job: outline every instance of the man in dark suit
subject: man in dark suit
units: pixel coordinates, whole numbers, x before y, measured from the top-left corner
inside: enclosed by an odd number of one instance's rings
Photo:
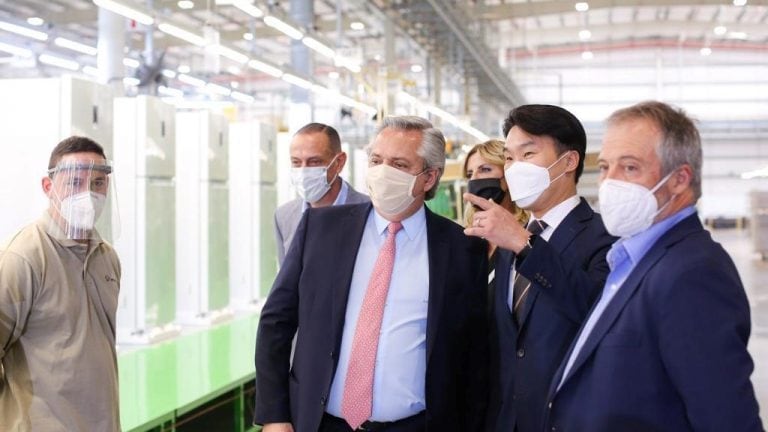
[[[464,236],[460,226],[427,210],[424,201],[434,196],[445,162],[445,139],[428,121],[417,117],[387,117],[369,149],[368,187],[373,204],[346,205],[307,210],[261,314],[256,344],[256,423],[265,425],[264,431],[328,432],[333,431],[374,430],[384,432],[447,431],[481,431],[487,390],[486,367],[487,348],[485,310],[486,244]],[[297,333],[295,351],[291,362],[291,341]]]
[[[612,431],[763,431],[750,376],[754,366],[747,350],[751,311],[733,261],[702,227],[694,206],[701,193],[701,141],[695,125],[682,111],[660,102],[645,102],[616,112],[610,117],[598,163],[600,168],[600,207],[608,232],[622,237],[607,254],[611,270],[602,293],[551,384],[546,430],[605,432]]]
[[[576,185],[583,169],[586,146],[585,131],[577,118],[563,108],[547,105],[523,105],[512,110],[504,123],[506,164],[505,175],[511,196],[518,206],[530,211],[533,217],[527,229],[516,222],[513,216],[496,204],[468,194],[466,198],[483,210],[475,213],[474,226],[467,229],[467,234],[481,236],[503,248],[496,261],[497,288],[492,308],[495,321],[491,331],[491,396],[486,430],[504,432],[538,432],[542,430],[547,392],[551,379],[573,338],[599,292],[608,272],[605,254],[615,239],[606,232],[599,215],[576,192]]]
[[[291,182],[299,197],[282,205],[276,209],[274,216],[275,237],[278,250],[278,263],[282,264],[304,211],[309,207],[317,208],[326,206],[369,202],[368,196],[357,191],[340,176],[347,159],[346,153],[342,151],[340,136],[333,127],[319,123],[309,123],[298,130],[290,142]]]

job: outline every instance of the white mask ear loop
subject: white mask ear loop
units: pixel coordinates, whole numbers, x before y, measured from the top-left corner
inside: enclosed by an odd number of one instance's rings
[[[556,164],[561,160],[569,153],[570,153],[570,149],[569,151],[564,152],[560,157],[549,166],[547,167],[547,171],[548,171]],[[560,178],[567,172],[563,171],[562,173],[550,181],[550,184],[553,183]]]
[[[673,170],[658,182],[657,185],[652,188],[649,192],[652,195],[663,185],[669,180],[676,170]],[[677,194],[673,194],[668,201],[657,210],[654,214],[653,218],[655,219],[664,209],[670,205],[672,201],[676,198]],[[655,195],[654,198],[655,200]]]
[[[326,169],[326,173],[337,159],[338,157],[341,153],[337,153],[339,154],[336,154],[325,168]],[[327,181],[327,185],[331,185],[338,177],[340,173],[340,171],[338,171],[330,181]]]

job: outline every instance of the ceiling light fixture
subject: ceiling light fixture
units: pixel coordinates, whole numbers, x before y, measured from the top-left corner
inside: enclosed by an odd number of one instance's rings
[[[594,57],[594,55],[592,51],[586,50],[588,51],[583,51],[581,54],[581,58],[584,60],[592,60]]]
[[[264,18],[264,23],[269,26],[277,30],[293,39],[297,40],[301,40],[304,36],[302,32],[298,29],[279,19],[273,16],[268,16]]]
[[[91,76],[98,76],[99,74],[98,68],[88,65],[84,66],[83,65],[82,72],[84,73]]]
[[[186,10],[194,8],[194,2],[190,0],[179,0],[177,4],[180,9],[182,9]]]
[[[191,70],[191,68],[187,65],[180,65],[177,70],[178,70],[179,73],[185,74],[190,72]]]
[[[252,33],[248,32],[244,33],[243,36],[242,36],[244,40],[250,41],[254,39],[254,35]]]
[[[410,66],[410,68],[411,72],[415,73],[419,73],[423,71],[423,67],[419,64],[414,64]]]
[[[586,29],[579,31],[579,38],[581,41],[585,41],[591,39],[592,34],[590,30]]]
[[[24,57],[28,58],[33,56],[33,51],[12,45],[0,42],[0,51],[12,54],[19,57]]]
[[[332,71],[328,73],[328,78],[334,80],[335,80],[339,79],[340,75],[337,71]]]
[[[238,63],[244,64],[248,62],[249,60],[248,56],[228,47],[220,45],[213,45],[207,48],[223,57],[225,57]]]
[[[260,18],[264,16],[264,12],[259,8],[253,5],[250,0],[235,0],[232,4],[236,7],[242,11],[255,18]]]
[[[189,31],[168,23],[161,23],[158,27],[159,30],[170,35],[188,42],[198,46],[206,46],[206,40],[201,36]]]
[[[141,81],[137,78],[133,77],[124,77],[123,80],[124,85],[133,86],[138,86],[140,82]]]
[[[312,84],[311,91],[320,95],[332,95],[337,97],[339,96],[338,92],[333,91],[330,89],[321,85],[316,84]]]
[[[209,93],[218,94],[224,96],[230,96],[231,92],[232,92],[230,88],[226,87],[216,84],[212,83],[208,83],[207,85],[206,83],[205,90]]]
[[[350,24],[350,28],[353,30],[364,30],[365,28],[365,24],[359,21],[355,21]]]
[[[123,61],[124,66],[136,69],[140,66],[140,62],[138,60],[130,58],[124,58]]]
[[[179,74],[177,77],[178,80],[186,84],[188,84],[197,87],[204,87],[206,86],[206,82],[204,80],[200,79],[184,74]]]
[[[38,17],[31,17],[26,20],[29,25],[38,26],[40,26],[44,24],[45,22],[42,18]]]
[[[329,58],[333,59],[336,54],[334,50],[317,40],[311,37],[305,37],[302,39],[302,43],[311,49]]]
[[[67,39],[60,37],[54,38],[54,44],[58,46],[88,55],[95,56],[98,52],[97,48],[91,46]]]
[[[285,73],[280,77],[285,81],[300,88],[309,89],[312,87],[312,83],[309,81],[289,73]]]
[[[433,105],[422,102],[420,100],[404,91],[400,91],[397,95],[410,103],[435,115],[450,123],[481,141],[486,141],[490,138],[481,131],[473,127],[468,123],[460,121],[456,116],[444,110]]]
[[[246,103],[253,103],[255,99],[253,96],[237,91],[232,91],[230,96],[234,99],[241,102]]]
[[[45,41],[49,38],[48,34],[37,30],[30,29],[26,27],[20,26],[6,22],[0,20],[0,30],[4,30],[13,33],[27,37],[41,41]]]
[[[586,2],[577,2],[575,5],[575,10],[579,12],[585,12],[589,10],[589,4]]]
[[[713,31],[716,35],[720,36],[724,35],[727,31],[727,29],[725,26],[719,25],[720,26],[716,26]]]
[[[361,69],[360,65],[355,61],[349,58],[344,57],[337,54],[334,59],[334,64],[339,67],[343,67],[355,73],[360,73]]]
[[[39,62],[49,65],[58,67],[74,71],[80,70],[80,65],[75,61],[62,58],[46,54],[43,54],[38,57]]]
[[[712,51],[711,48],[707,47],[704,47],[700,49],[700,55],[703,56],[707,56],[711,55]]]
[[[158,86],[158,93],[168,96],[173,97],[180,98],[184,96],[184,92],[178,89],[171,88],[164,86]]]
[[[730,39],[747,40],[748,36],[746,32],[730,32],[727,34],[727,38]]]
[[[733,0],[733,5],[736,6],[743,6],[747,4],[747,0]]]
[[[148,14],[136,9],[113,0],[93,0],[93,3],[100,7],[145,25],[151,25],[154,23],[154,19]]]
[[[259,71],[267,74],[276,78],[279,78],[283,75],[283,71],[277,67],[268,64],[258,60],[253,59],[248,62],[248,66]]]

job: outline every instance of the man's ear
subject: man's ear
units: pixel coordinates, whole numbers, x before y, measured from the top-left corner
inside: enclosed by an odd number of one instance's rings
[[[566,157],[566,168],[565,172],[575,172],[579,164],[580,154],[576,151],[571,150]]]
[[[337,156],[338,171],[340,174],[344,167],[347,160],[347,154],[344,152],[340,152]]]
[[[670,191],[674,194],[679,194],[681,193],[690,187],[693,178],[693,174],[692,169],[688,164],[684,164],[675,170],[668,181],[668,187]]]
[[[50,197],[51,199],[51,193],[53,185],[52,180],[50,177],[46,176],[41,179],[41,185],[42,189],[46,196]]]
[[[429,169],[425,174],[427,177],[424,184],[424,191],[425,193],[435,187],[438,177],[439,171],[438,167],[433,169]]]

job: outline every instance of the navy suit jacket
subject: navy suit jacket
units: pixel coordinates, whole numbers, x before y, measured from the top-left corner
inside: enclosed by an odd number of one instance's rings
[[[601,219],[582,197],[578,206],[574,208],[556,228],[548,242],[538,237],[524,260],[518,265],[517,270],[532,282],[527,299],[521,311],[520,326],[516,323],[507,303],[510,286],[509,276],[514,254],[505,250],[496,258],[496,291],[494,301],[495,324],[492,328],[491,383],[491,396],[488,417],[489,431],[512,432],[542,431],[549,384],[579,327],[602,288],[609,270],[604,257],[615,239],[607,233]]]
[[[567,357],[563,361],[551,385],[547,430],[600,432],[631,431],[740,431],[762,431],[757,404],[750,380],[753,364],[746,348],[750,330],[750,313],[747,298],[732,260],[719,244],[713,241],[695,214],[675,225],[657,241],[640,261],[617,292],[594,327],[561,387],[557,390]]]
[[[309,209],[304,215],[261,314],[256,343],[256,423],[291,422],[297,432],[314,432],[318,430],[328,397],[338,361],[350,285],[361,238],[372,205],[368,203]],[[486,316],[487,244],[479,239],[467,237],[459,225],[426,209],[427,244],[429,259],[429,298],[426,334],[427,356],[425,386],[427,431],[481,431],[487,397],[487,323]],[[291,344],[295,333],[297,333],[294,360],[290,366]]]

